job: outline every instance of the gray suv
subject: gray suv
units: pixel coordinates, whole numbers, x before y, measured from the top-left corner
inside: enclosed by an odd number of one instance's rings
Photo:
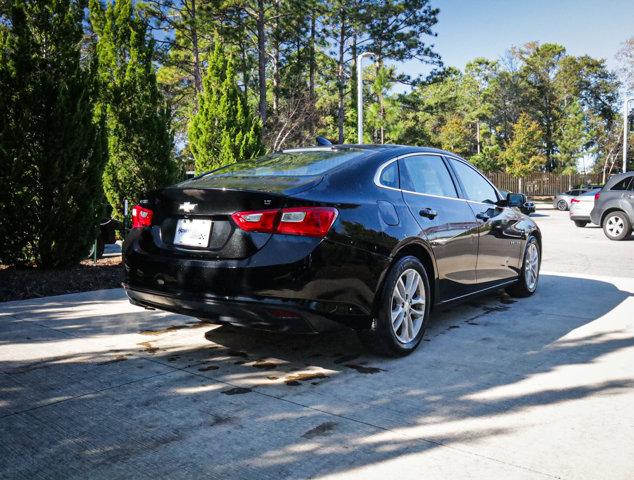
[[[591,221],[597,225],[601,225],[606,236],[612,240],[623,240],[631,235],[634,222],[634,172],[628,172],[611,177],[601,191],[595,195],[595,203],[590,215]]]

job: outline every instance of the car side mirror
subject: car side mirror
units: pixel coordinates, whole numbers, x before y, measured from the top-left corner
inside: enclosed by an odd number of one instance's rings
[[[523,205],[524,201],[524,197],[522,194],[514,193],[509,193],[506,199],[506,203],[508,207],[519,207]]]

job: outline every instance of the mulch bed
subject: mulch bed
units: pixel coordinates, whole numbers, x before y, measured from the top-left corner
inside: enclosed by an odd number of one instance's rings
[[[0,302],[95,290],[120,287],[123,277],[124,270],[120,256],[102,258],[94,265],[92,260],[82,261],[79,265],[64,269],[47,270],[25,267],[9,267],[5,265],[0,265]]]

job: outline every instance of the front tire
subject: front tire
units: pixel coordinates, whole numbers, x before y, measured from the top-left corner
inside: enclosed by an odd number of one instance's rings
[[[536,290],[539,278],[539,273],[541,262],[541,251],[536,237],[530,236],[526,243],[523,260],[522,268],[520,272],[520,277],[517,283],[512,286],[507,288],[507,292],[512,296],[517,297],[527,297],[533,295]]]
[[[615,211],[606,215],[602,226],[605,234],[610,240],[619,241],[624,239],[630,235],[632,231],[632,226],[627,215],[621,211]]]
[[[582,228],[586,226],[588,222],[586,221],[579,220],[575,220],[574,223],[576,227]]]
[[[428,324],[431,300],[428,276],[424,266],[416,257],[407,256],[398,260],[391,268],[383,285],[372,322],[370,328],[358,332],[360,340],[370,350],[381,355],[394,356],[403,356],[412,352],[421,341]]]
[[[560,211],[564,211],[568,210],[568,205],[566,201],[564,200],[559,200],[557,204],[557,209]]]

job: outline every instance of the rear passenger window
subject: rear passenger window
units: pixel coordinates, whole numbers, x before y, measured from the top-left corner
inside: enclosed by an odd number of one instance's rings
[[[632,180],[634,177],[629,177],[619,182],[614,186],[610,189],[613,190],[624,191],[628,190],[632,190]]]
[[[441,157],[428,155],[406,157],[400,160],[400,184],[402,189],[413,192],[433,195],[457,198],[457,192],[450,174]]]
[[[398,167],[397,162],[392,162],[391,164],[384,168],[382,172],[379,180],[380,184],[389,187],[395,188],[399,188]]]
[[[499,200],[497,194],[494,188],[478,171],[461,161],[450,159],[451,163],[454,168],[464,187],[467,198],[472,201],[483,203],[495,203]]]

